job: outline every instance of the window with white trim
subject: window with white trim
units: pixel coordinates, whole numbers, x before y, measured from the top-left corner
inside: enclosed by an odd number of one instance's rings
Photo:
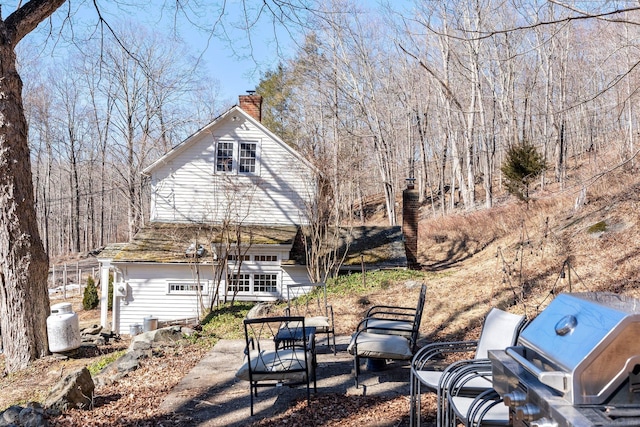
[[[168,285],[168,294],[194,295],[200,294],[205,296],[208,292],[207,282],[202,282],[198,283],[192,282],[169,282]]]
[[[277,274],[253,274],[254,284],[254,292],[258,292],[273,293],[277,292]]]
[[[227,259],[230,261],[237,261],[239,260],[244,261],[248,261],[250,260],[250,256],[245,254],[246,255],[228,254]]]
[[[228,277],[228,289],[230,293],[251,292],[251,285],[250,274],[233,274]]]
[[[218,140],[215,146],[215,173],[225,173],[247,175],[259,175],[259,157],[260,145],[259,141],[246,141]]]
[[[274,262],[278,261],[278,256],[276,255],[255,255],[254,257],[254,261],[259,262]]]
[[[233,169],[233,150],[234,142],[224,142],[222,141],[217,143],[216,158],[216,172],[231,172]]]
[[[239,173],[250,173],[252,174],[256,172],[257,148],[257,143],[240,142],[239,147]]]
[[[227,278],[228,282],[228,293],[235,294],[247,294],[266,293],[275,294],[278,290],[279,275],[276,273],[242,273],[238,274],[229,274]]]

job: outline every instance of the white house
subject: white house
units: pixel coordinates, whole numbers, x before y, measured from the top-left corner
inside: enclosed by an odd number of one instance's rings
[[[216,298],[222,299],[233,294],[236,300],[266,301],[281,299],[288,284],[309,282],[299,227],[307,223],[306,209],[314,198],[316,170],[305,158],[264,127],[260,120],[261,97],[257,95],[242,95],[240,103],[188,138],[143,171],[151,181],[150,225],[141,230],[130,243],[108,245],[98,256],[101,267],[101,283],[107,284],[111,273],[114,279],[113,318],[112,329],[118,333],[129,333],[131,325],[142,324],[146,317],[153,316],[161,322],[199,318]],[[407,262],[399,228],[360,229],[361,236],[376,234],[381,238],[376,245],[386,247],[383,263],[403,267]],[[102,286],[102,325],[108,327],[107,286]]]

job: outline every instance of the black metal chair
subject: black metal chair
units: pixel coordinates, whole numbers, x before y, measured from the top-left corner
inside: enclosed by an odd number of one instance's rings
[[[426,298],[426,292],[427,286],[422,284],[417,304],[415,307],[394,306],[386,305],[375,305],[368,309],[362,322],[360,329],[365,329],[371,333],[391,334],[404,336],[410,338],[412,334],[415,323],[420,324],[423,310]]]
[[[307,405],[310,400],[310,382],[313,381],[314,393],[316,389],[315,356],[315,343],[314,328],[307,328],[304,317],[295,317],[282,316],[278,317],[244,319],[244,328],[246,345],[245,350],[245,356],[246,362],[236,371],[236,377],[250,382],[251,408],[251,415],[254,416],[254,395],[257,397],[259,387],[275,387],[285,385],[292,387],[302,385],[306,386],[307,394]]]
[[[417,342],[419,335],[419,331],[426,295],[426,285],[422,285],[416,308],[396,307],[401,315],[393,316],[392,306],[376,306],[385,308],[378,311],[371,311],[375,317],[365,317],[359,324],[348,346],[347,351],[354,356],[354,371],[356,388],[359,387],[360,364],[362,358],[382,360],[385,364],[387,360],[411,360],[417,348]]]
[[[335,331],[333,309],[327,301],[327,288],[325,283],[308,283],[306,284],[293,284],[287,285],[287,307],[284,312],[288,316],[304,316],[306,327],[315,327],[316,335],[325,334],[327,341],[327,346],[332,346],[335,356],[336,352]]]

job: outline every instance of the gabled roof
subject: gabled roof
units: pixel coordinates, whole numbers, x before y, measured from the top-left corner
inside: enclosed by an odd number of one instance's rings
[[[271,139],[280,145],[300,161],[312,170],[317,171],[314,165],[312,164],[298,152],[290,146],[268,129],[260,122],[237,105],[234,106],[188,137],[150,165],[143,169],[142,174],[149,175],[158,167],[165,164],[187,149],[194,143],[199,140],[203,134],[211,134],[215,133],[215,129],[228,117],[233,117],[234,114],[241,114],[246,120],[250,122]]]

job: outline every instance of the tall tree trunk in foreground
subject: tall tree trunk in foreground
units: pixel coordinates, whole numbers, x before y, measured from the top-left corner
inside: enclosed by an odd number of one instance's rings
[[[22,82],[17,72],[14,48],[19,41],[58,8],[65,0],[32,0],[23,5],[5,20],[0,20],[0,321],[7,371],[12,372],[26,367],[31,361],[48,353],[46,322],[49,311],[49,302],[47,286],[48,259],[41,241],[36,220],[29,148],[27,134],[27,125],[22,102]]]

